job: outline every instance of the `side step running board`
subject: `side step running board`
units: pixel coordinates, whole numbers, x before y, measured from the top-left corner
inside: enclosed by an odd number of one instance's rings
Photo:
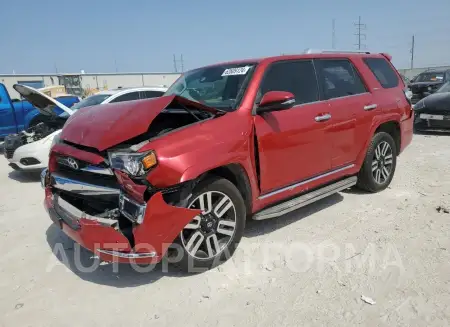
[[[335,193],[353,186],[357,183],[357,179],[356,175],[351,177],[347,178],[311,192],[301,195],[298,197],[269,208],[263,210],[253,215],[252,220],[261,220],[273,218],[281,216],[295,210],[319,200],[329,196]]]

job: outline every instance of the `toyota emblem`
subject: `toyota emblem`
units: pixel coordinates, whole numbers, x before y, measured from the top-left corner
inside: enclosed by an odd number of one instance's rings
[[[74,159],[69,157],[68,159],[67,157],[67,162],[70,167],[75,170],[78,170],[79,168],[78,162]]]

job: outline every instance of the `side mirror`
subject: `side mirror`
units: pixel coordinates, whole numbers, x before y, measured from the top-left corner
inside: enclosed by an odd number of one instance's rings
[[[256,110],[256,113],[259,114],[266,112],[284,110],[292,108],[295,104],[295,98],[293,94],[289,92],[281,91],[270,91],[265,93],[260,102]]]

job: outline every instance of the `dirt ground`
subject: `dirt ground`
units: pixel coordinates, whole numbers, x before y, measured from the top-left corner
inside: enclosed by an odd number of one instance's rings
[[[189,275],[159,265],[149,272],[138,272],[130,266],[102,264],[87,251],[80,249],[52,225],[42,206],[43,194],[37,175],[28,176],[12,171],[4,157],[0,157],[0,326],[271,326],[448,326],[450,319],[450,183],[450,135],[415,135],[412,145],[399,157],[396,174],[390,188],[378,194],[366,194],[353,190],[342,192],[281,218],[259,222],[248,221],[245,235],[233,259],[220,267],[205,273]]]

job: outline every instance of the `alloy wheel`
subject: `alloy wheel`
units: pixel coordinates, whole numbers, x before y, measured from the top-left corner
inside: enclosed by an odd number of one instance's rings
[[[374,155],[372,161],[372,174],[374,179],[376,183],[381,184],[385,183],[389,178],[392,172],[393,164],[393,152],[392,148],[388,142],[382,140],[375,149]]]
[[[236,231],[236,208],[230,197],[221,192],[215,191],[208,191],[199,195],[192,201],[188,207],[190,209],[198,209],[202,211],[200,215],[196,216],[191,222],[184,227],[180,234],[182,245],[191,256],[197,259],[206,260],[215,257],[221,253],[231,241]]]

